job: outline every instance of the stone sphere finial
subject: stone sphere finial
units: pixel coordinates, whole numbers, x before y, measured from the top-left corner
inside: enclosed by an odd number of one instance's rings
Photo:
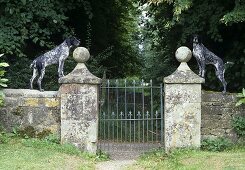
[[[191,59],[192,55],[192,53],[190,49],[187,47],[184,46],[180,47],[176,50],[175,55],[176,59],[180,62],[187,62]]]
[[[73,57],[76,62],[80,63],[84,63],[90,58],[90,54],[88,50],[86,48],[82,47],[78,47],[74,50],[73,55]]]

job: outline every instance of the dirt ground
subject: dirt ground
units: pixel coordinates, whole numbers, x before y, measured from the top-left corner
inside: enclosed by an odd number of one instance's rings
[[[102,162],[96,165],[96,170],[122,170],[126,168],[126,167],[135,163],[137,161],[133,160],[109,160],[111,161]]]

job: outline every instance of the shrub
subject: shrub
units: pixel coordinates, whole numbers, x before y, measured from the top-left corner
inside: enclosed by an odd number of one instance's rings
[[[237,97],[239,98],[238,103],[237,101],[236,106],[243,105],[241,104],[245,104],[245,90],[243,87],[242,93],[238,93]]]
[[[7,143],[8,143],[8,142],[10,139],[6,133],[2,132],[0,132],[0,144]]]
[[[231,143],[228,139],[222,138],[218,138],[214,139],[205,139],[202,141],[201,148],[202,150],[213,151],[223,151],[230,148],[232,144]]]
[[[232,126],[236,132],[239,137],[245,137],[245,117],[239,116],[237,116],[233,118],[232,122]]]
[[[56,134],[51,134],[53,133],[50,134],[43,139],[49,142],[59,144],[60,143],[60,139],[58,135]]]

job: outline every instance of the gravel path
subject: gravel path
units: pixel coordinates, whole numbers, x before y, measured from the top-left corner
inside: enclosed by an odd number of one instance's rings
[[[154,148],[159,148],[161,145],[158,143],[153,143],[155,144],[149,143],[119,143],[111,142],[105,141],[107,142],[100,142],[99,148],[103,151],[109,153],[111,160],[109,161],[98,163],[96,166],[96,170],[123,170],[127,168],[127,166],[131,165],[135,163],[136,163],[136,159],[142,154],[145,152]]]
[[[137,161],[133,160],[109,160],[111,161],[102,162],[96,165],[96,170],[122,170],[126,168],[126,167],[135,163]]]

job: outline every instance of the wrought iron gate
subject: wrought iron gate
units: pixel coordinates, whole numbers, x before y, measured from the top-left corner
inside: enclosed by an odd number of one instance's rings
[[[111,80],[107,80],[102,83],[100,90],[100,104],[99,127],[99,149],[103,151],[111,153],[122,152],[136,152],[140,153],[152,149],[160,147],[163,145],[163,91],[162,84],[159,86],[154,86],[151,80],[148,84],[143,81]]]

